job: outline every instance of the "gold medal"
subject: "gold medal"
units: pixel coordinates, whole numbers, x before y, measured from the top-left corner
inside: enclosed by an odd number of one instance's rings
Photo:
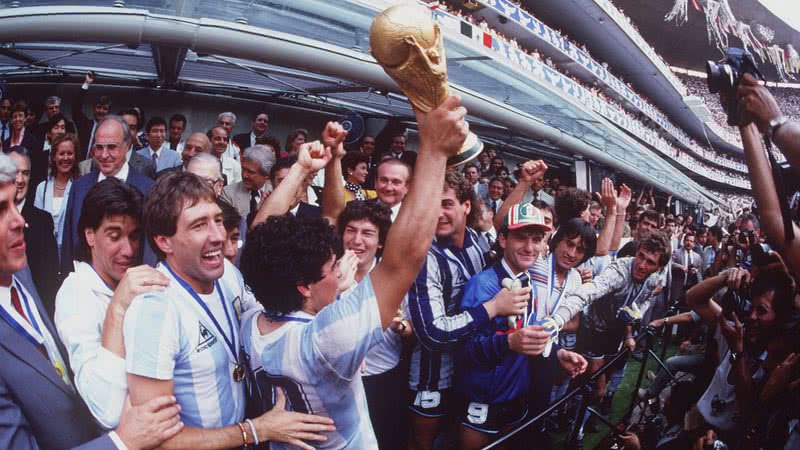
[[[242,364],[237,364],[234,369],[233,372],[233,378],[235,382],[240,382],[244,379],[245,375],[245,370]]]

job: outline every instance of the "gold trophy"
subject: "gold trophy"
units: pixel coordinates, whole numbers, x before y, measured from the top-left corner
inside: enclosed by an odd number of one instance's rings
[[[429,112],[445,101],[449,94],[445,53],[440,27],[434,23],[428,10],[418,5],[398,5],[386,9],[375,18],[370,28],[370,43],[372,55],[388,74],[400,87],[414,107],[424,112]],[[474,133],[470,131],[458,155],[448,160],[448,165],[453,166],[461,165],[475,158],[483,149],[483,144]]]

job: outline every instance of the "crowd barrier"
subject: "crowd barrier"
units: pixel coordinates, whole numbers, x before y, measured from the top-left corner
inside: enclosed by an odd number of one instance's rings
[[[592,415],[599,416],[604,423],[616,426],[629,420],[639,400],[636,394],[641,386],[649,359],[653,358],[674,379],[674,375],[663,361],[668,346],[671,339],[671,327],[667,327],[664,334],[660,355],[653,350],[656,332],[652,327],[646,327],[643,332],[637,338],[637,346],[643,339],[645,343],[641,365],[637,375],[637,380],[632,392],[632,399],[621,421],[615,425],[589,406],[589,400],[594,384],[598,378],[614,367],[621,358],[627,357],[630,351],[625,347],[595,373],[573,388],[566,394],[554,402],[541,412],[500,437],[481,450],[496,449],[513,437],[535,425],[540,426],[544,420],[570,401],[577,401],[576,413],[566,441],[566,448],[574,448],[580,426],[587,411]]]

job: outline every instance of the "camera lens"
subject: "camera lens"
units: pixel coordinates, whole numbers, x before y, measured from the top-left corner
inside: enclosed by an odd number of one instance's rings
[[[719,92],[719,83],[721,76],[720,65],[713,61],[707,61],[706,65],[707,81],[708,86],[709,90],[713,95]]]

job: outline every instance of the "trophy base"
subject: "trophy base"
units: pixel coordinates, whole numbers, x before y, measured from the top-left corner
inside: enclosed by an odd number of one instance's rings
[[[455,156],[448,159],[447,164],[449,167],[453,167],[463,165],[477,157],[482,152],[484,145],[474,133],[470,132],[469,133],[465,140],[459,153]]]

